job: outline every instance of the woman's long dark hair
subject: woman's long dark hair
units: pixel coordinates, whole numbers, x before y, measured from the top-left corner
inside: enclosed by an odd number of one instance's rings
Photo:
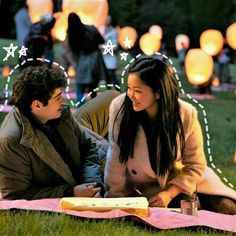
[[[178,100],[178,93],[177,84],[167,65],[163,62],[157,59],[151,58],[141,58],[134,62],[134,64],[129,68],[129,73],[136,73],[145,84],[152,88],[153,92],[157,92],[161,95],[158,101],[158,113],[156,118],[158,125],[157,139],[156,142],[157,143],[155,155],[150,155],[150,144],[148,141],[149,156],[152,168],[154,172],[161,176],[165,175],[168,172],[174,167],[174,162],[177,157],[178,145],[177,140],[179,136],[181,154],[183,154],[184,146],[184,133],[182,121],[180,115],[180,110]],[[136,112],[134,111],[131,100],[126,94],[124,102],[117,116],[121,113],[123,114],[118,139],[118,144],[120,147],[120,163],[126,163],[130,155],[132,156],[134,151],[134,145],[137,133],[138,125],[142,124],[141,119],[146,111]]]
[[[68,44],[71,50],[75,56],[78,56],[79,53],[82,49],[84,41],[84,34],[85,28],[84,30],[84,25],[81,21],[80,17],[75,13],[70,13],[68,17],[68,23],[67,36]]]

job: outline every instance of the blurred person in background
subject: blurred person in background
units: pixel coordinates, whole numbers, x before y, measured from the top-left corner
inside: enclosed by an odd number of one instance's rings
[[[55,23],[55,18],[50,14],[46,14],[41,16],[40,21],[33,24],[32,24],[26,37],[24,41],[24,45],[27,49],[28,48],[26,56],[22,56],[20,59],[21,62],[28,59],[29,58],[33,58],[34,60],[26,63],[22,66],[23,68],[29,66],[35,66],[43,64],[43,62],[38,61],[37,58],[43,58],[48,60],[50,61],[45,63],[49,67],[51,67],[53,60],[54,56],[53,49],[53,40],[51,34],[51,30],[53,27]]]
[[[104,34],[103,36],[105,40],[105,44],[107,44],[108,40],[112,40],[111,41],[113,45],[117,45],[114,49],[113,52],[114,53],[113,56],[109,53],[103,55],[103,58],[107,69],[108,75],[107,82],[108,84],[119,85],[119,83],[116,76],[117,62],[116,50],[118,49],[118,37],[118,33],[115,27],[114,21],[109,14],[106,21],[106,24],[104,30]]]
[[[62,46],[61,55],[61,65],[67,69],[70,64],[71,64],[75,67],[76,71],[76,86],[77,100],[82,104],[81,100],[83,97],[85,92],[90,92],[97,88],[99,81],[103,80],[107,81],[107,73],[106,69],[99,47],[99,45],[104,43],[104,39],[95,26],[91,26],[83,24],[79,16],[75,13],[70,13],[68,17],[68,23],[67,36],[65,41]],[[95,97],[97,92],[93,92],[91,97]]]

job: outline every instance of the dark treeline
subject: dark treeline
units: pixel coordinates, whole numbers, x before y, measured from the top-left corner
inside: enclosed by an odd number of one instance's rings
[[[229,0],[225,1],[219,0],[150,0],[109,0],[109,7],[110,13],[116,20],[120,26],[127,26],[127,25],[135,27],[139,34],[140,35],[148,31],[149,27],[154,24],[157,24],[161,26],[163,30],[163,36],[168,46],[170,51],[174,51],[176,35],[182,33],[186,34],[190,37],[191,47],[199,47],[199,39],[201,32],[207,29],[212,28],[220,30],[224,36],[227,27],[232,23],[236,21],[236,0]]]

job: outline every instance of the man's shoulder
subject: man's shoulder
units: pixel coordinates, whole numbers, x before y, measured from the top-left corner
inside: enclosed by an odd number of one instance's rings
[[[0,139],[2,140],[6,139],[10,140],[11,139],[16,140],[20,140],[22,133],[22,126],[20,122],[19,116],[16,110],[14,109],[9,113],[7,114],[1,126],[0,131]]]

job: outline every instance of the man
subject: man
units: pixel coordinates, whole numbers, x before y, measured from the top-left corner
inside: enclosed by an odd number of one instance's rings
[[[102,171],[100,161],[106,156],[107,143],[99,136],[80,125],[71,114],[68,107],[64,103],[64,99],[62,96],[62,89],[65,85],[66,81],[62,74],[55,69],[51,69],[37,66],[24,69],[17,79],[13,87],[13,103],[15,107],[6,117],[0,130],[0,188],[3,199],[29,199],[52,198],[71,196],[84,197],[99,197],[101,189],[103,185]],[[104,151],[98,149],[102,147]]]

